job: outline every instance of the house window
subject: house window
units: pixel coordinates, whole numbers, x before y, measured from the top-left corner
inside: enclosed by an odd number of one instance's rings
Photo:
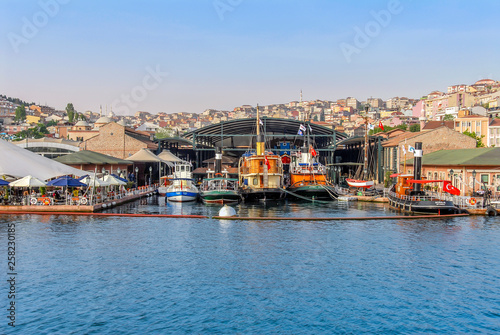
[[[488,184],[489,182],[489,174],[481,174],[481,183],[485,183]]]

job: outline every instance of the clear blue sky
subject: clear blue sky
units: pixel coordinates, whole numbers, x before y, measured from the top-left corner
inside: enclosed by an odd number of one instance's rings
[[[0,93],[62,109],[71,101],[78,111],[98,111],[99,107],[114,104],[117,114],[142,110],[152,112],[201,112],[207,108],[230,109],[243,104],[261,105],[298,100],[301,88],[306,100],[315,99],[334,100],[351,96],[364,100],[371,96],[386,99],[396,96],[417,98],[434,90],[445,90],[449,84],[470,84],[482,78],[500,79],[498,16],[500,12],[500,1],[416,1],[250,0],[173,0],[141,1],[43,0],[39,1],[1,0],[0,7],[2,18],[0,25]],[[162,73],[156,80],[148,74],[155,69]],[[357,49],[349,55],[345,57],[347,45]],[[379,24],[374,13],[390,13],[381,17]],[[370,35],[367,39],[359,37],[359,30]]]

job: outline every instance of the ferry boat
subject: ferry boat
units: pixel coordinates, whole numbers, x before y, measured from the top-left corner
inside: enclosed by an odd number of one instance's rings
[[[313,147],[304,143],[304,145],[299,153],[292,156],[290,164],[290,186],[286,189],[291,193],[288,193],[300,199],[321,200],[332,200],[337,198],[338,196],[333,187],[329,186],[326,177],[326,166],[316,161],[317,154]]]
[[[184,161],[180,162],[176,162],[174,168],[173,178],[170,179],[171,185],[167,186],[165,197],[167,201],[184,202],[197,200],[199,192],[194,184],[194,180],[192,178],[192,167],[191,163]]]
[[[207,170],[207,177],[202,182],[200,186],[200,196],[203,202],[207,204],[233,204],[238,203],[241,199],[238,189],[238,179],[234,178],[229,178],[227,170],[222,170],[222,153],[217,149],[214,170]]]
[[[424,181],[421,180],[421,168],[422,146],[422,142],[416,142],[414,156],[414,174],[399,174],[397,177],[397,183],[392,186],[388,194],[389,204],[391,208],[410,213],[419,214],[445,215],[450,214],[458,214],[463,211],[450,200],[442,200],[435,196],[428,195],[425,191],[421,190],[421,186]]]
[[[256,150],[246,153],[240,158],[238,166],[238,180],[240,188],[240,194],[243,200],[247,202],[256,201],[279,200],[284,198],[286,194],[283,189],[284,183],[282,162],[280,156],[270,151],[265,151],[265,144],[264,135],[260,133],[259,110],[257,105],[257,110],[256,127],[257,131],[256,144]]]

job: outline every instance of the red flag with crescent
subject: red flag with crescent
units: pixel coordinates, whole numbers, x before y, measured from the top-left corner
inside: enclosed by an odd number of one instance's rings
[[[267,165],[267,170],[271,169],[270,168],[270,163],[266,155],[265,158],[265,165]]]
[[[315,150],[311,145],[310,148],[310,152],[313,157],[317,156],[317,152]]]
[[[450,181],[444,181],[443,184],[443,189],[444,191],[453,195],[460,195],[460,190],[452,185]]]
[[[384,131],[384,127],[381,121],[379,121],[379,128],[383,131]]]

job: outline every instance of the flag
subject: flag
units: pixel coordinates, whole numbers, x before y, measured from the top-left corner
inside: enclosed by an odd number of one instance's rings
[[[384,131],[384,127],[381,121],[379,121],[379,128],[383,131]]]
[[[443,189],[444,191],[453,195],[460,195],[460,190],[452,185],[450,181],[444,181],[443,184]]]
[[[302,124],[301,123],[299,129],[303,131],[306,131],[306,127]]]
[[[415,148],[413,146],[409,145],[408,146],[408,150],[409,152],[413,152],[414,153],[415,152]]]
[[[310,124],[308,124],[308,128],[310,133],[312,133],[312,130]]]
[[[403,143],[402,148],[404,155],[406,155],[406,151],[405,146]]]
[[[313,157],[317,156],[317,152],[315,150],[312,146],[311,144],[310,148],[310,152]]]
[[[259,117],[259,124],[262,125],[263,125],[263,123],[261,119]]]
[[[271,169],[270,168],[270,163],[267,158],[267,156],[265,156],[265,165],[267,165],[267,170]]]
[[[304,136],[303,135],[303,133],[301,129],[298,130],[298,135]]]
[[[374,130],[375,128],[375,126],[371,124],[368,124],[368,129],[370,130]]]

